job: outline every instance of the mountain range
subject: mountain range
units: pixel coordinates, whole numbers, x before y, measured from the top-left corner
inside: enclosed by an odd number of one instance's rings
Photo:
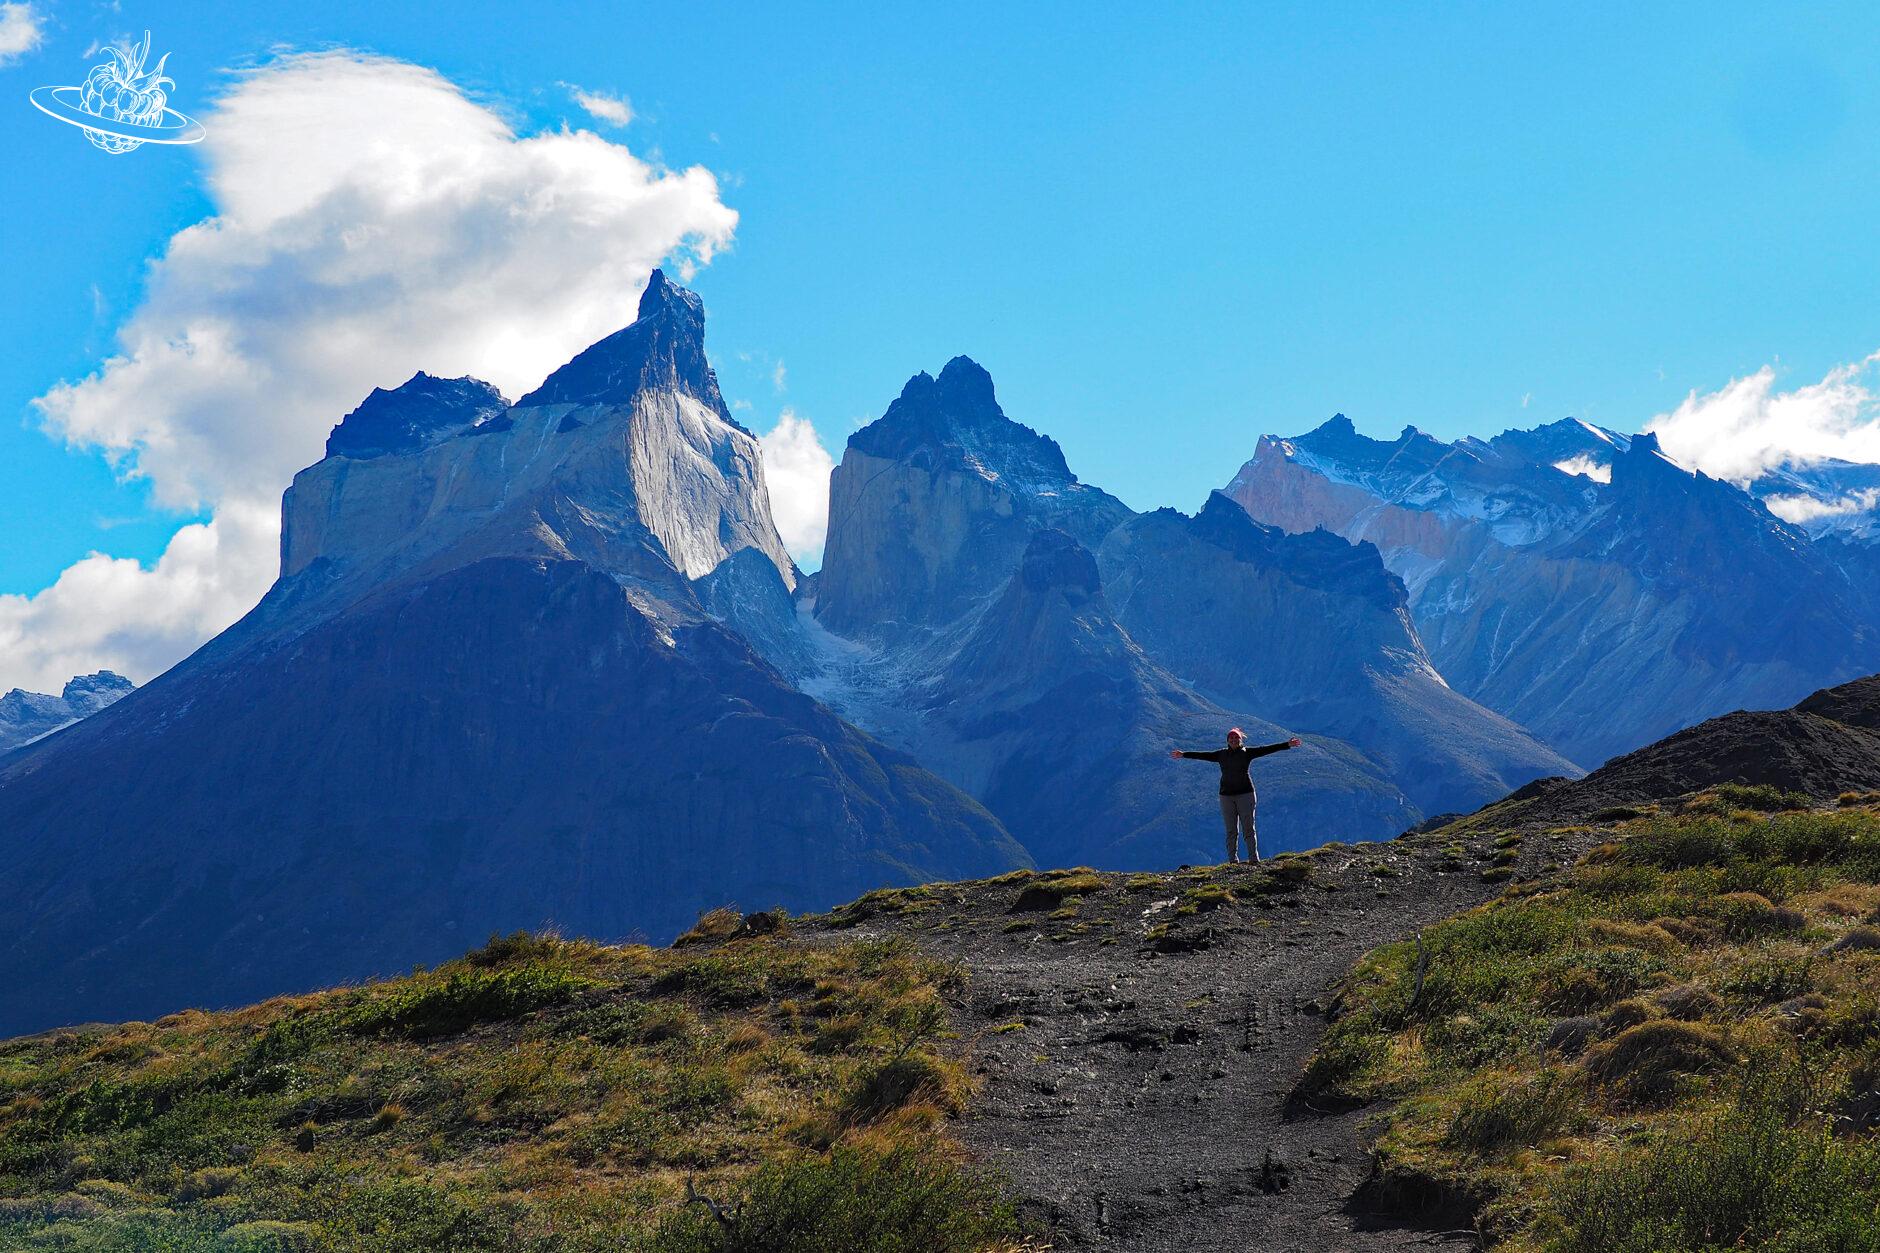
[[[799,571],[774,526],[758,442],[728,411],[706,354],[703,303],[656,270],[631,324],[585,350],[513,405],[488,383],[422,374],[366,397],[284,495],[280,577],[255,610],[184,662],[121,700],[0,760],[0,960],[25,975],[0,988],[0,1033],[263,997],[432,963],[493,932],[550,926],[599,937],[670,938],[714,905],[819,909],[879,886],[988,875],[1036,863],[1136,870],[1219,860],[1213,771],[1168,759],[1170,747],[1211,748],[1236,724],[1256,743],[1301,736],[1303,747],[1257,763],[1263,852],[1389,836],[1439,813],[1474,809],[1538,778],[1566,777],[1726,698],[1742,705],[1869,656],[1860,588],[1825,545],[1865,551],[1852,527],[1815,539],[1741,491],[1677,468],[1650,441],[1571,424],[1449,446],[1409,431],[1397,445],[1365,440],[1339,420],[1295,441],[1264,439],[1236,481],[1195,510],[1139,513],[1074,474],[1055,441],[1005,415],[989,373],[965,356],[911,379],[878,419],[853,433],[832,476],[823,567]]]
[[[1880,669],[1880,605],[1875,592],[1880,552],[1853,526],[1824,530],[1821,538],[1769,511],[1767,498],[1844,495],[1854,487],[1829,473],[1809,484],[1793,475],[1765,480],[1757,493],[1686,468],[1665,455],[1652,435],[1629,436],[1570,419],[1524,431],[1445,443],[1409,426],[1393,441],[1366,438],[1341,414],[1301,437],[1265,437],[1225,490],[1255,518],[1293,532],[1324,530],[1374,545],[1408,589],[1411,613],[1436,667],[1456,689],[1517,722],[1585,768],[1728,709],[1784,707],[1809,691]]]
[[[775,588],[798,578],[771,522],[757,441],[731,420],[704,357],[700,302],[655,273],[632,326],[587,350],[520,404],[496,409],[488,386],[420,377],[361,406],[335,434],[335,451],[296,477],[283,502],[282,577],[250,614],[184,662],[111,707],[10,757],[0,769],[0,954],[16,976],[0,988],[0,1035],[108,1015],[153,1016],[191,1003],[217,1004],[432,962],[491,932],[556,924],[587,934],[671,936],[705,909],[735,898],[804,907],[884,885],[1025,866],[1027,854],[979,803],[796,690],[705,607],[693,581],[746,552]]]

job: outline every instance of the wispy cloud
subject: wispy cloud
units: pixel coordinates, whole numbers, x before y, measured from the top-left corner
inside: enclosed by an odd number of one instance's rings
[[[110,667],[142,680],[173,663],[254,603],[276,573],[279,495],[297,469],[319,458],[326,432],[374,386],[395,386],[420,368],[446,376],[475,374],[518,396],[586,345],[629,322],[650,268],[678,257],[681,270],[706,262],[731,239],[737,220],[707,169],[668,170],[590,132],[560,130],[524,137],[433,70],[383,58],[336,52],[287,57],[240,76],[215,108],[205,151],[214,215],[177,233],[151,268],[145,299],[117,331],[118,351],[91,377],[57,386],[36,402],[48,431],[71,445],[101,450],[128,476],[146,478],[160,507],[211,510],[211,520],[184,527],[154,566],[93,554],[35,597],[0,596],[0,687],[56,684],[77,671]]]
[[[635,114],[630,101],[623,95],[588,91],[574,84],[563,83],[580,106],[598,121],[613,127],[625,127],[633,121]]]
[[[0,4],[0,66],[11,64],[40,47],[44,40],[44,16],[32,3],[8,2]]]
[[[1644,428],[1658,436],[1662,449],[1675,460],[1712,476],[1742,484],[1784,464],[1807,465],[1831,459],[1880,464],[1880,402],[1871,383],[1880,358],[1880,351],[1857,362],[1834,368],[1822,380],[1786,391],[1778,390],[1775,367],[1767,366],[1706,395],[1691,392],[1675,411],[1655,417]]]
[[[778,360],[773,367],[771,374],[771,380],[774,390],[781,393],[787,390],[787,372],[785,364],[782,360]]]
[[[1610,483],[1612,476],[1611,466],[1598,461],[1588,454],[1583,453],[1554,464],[1554,468],[1569,475],[1584,477],[1602,483]]]

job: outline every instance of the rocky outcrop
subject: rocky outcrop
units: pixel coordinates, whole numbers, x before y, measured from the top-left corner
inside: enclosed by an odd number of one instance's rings
[[[327,440],[326,455],[361,459],[412,452],[440,438],[463,431],[499,417],[510,405],[492,385],[473,378],[441,379],[420,371],[395,390],[376,389],[336,427]]]
[[[371,457],[332,456],[301,474],[286,497],[283,577],[254,611],[187,661],[120,703],[0,764],[0,831],[9,863],[0,896],[0,1036],[85,1019],[159,1015],[191,1004],[227,1004],[434,962],[493,932],[555,925],[583,935],[668,939],[711,905],[815,909],[881,885],[996,872],[1028,863],[1024,851],[980,804],[796,689],[729,624],[794,612],[786,588],[794,573],[771,524],[755,442],[718,411],[703,361],[698,303],[673,297],[657,275],[641,305],[651,329],[614,336],[569,379],[544,385],[555,401],[522,405],[466,428],[441,422],[418,447]]]
[[[1393,441],[1366,440],[1342,416],[1297,439],[1264,438],[1226,491],[1256,519],[1298,533],[1322,527],[1352,540],[1372,542],[1407,587],[1414,622],[1436,668],[1454,688],[1531,730],[1575,762],[1591,766],[1723,709],[1787,703],[1803,692],[1880,666],[1880,635],[1848,570],[1742,490],[1673,464],[1650,436],[1629,437],[1573,421],[1446,445],[1410,428]]]
[[[133,690],[136,685],[121,675],[107,670],[71,678],[58,696],[13,689],[0,698],[0,754],[38,739],[99,711]]]

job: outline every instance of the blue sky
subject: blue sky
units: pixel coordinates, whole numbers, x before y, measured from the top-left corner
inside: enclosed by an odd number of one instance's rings
[[[42,430],[32,399],[97,369],[142,295],[144,268],[175,232],[211,214],[200,152],[150,149],[108,158],[25,104],[31,86],[82,79],[96,43],[149,26],[170,57],[174,106],[198,112],[250,67],[290,49],[354,48],[432,68],[526,134],[568,122],[672,167],[707,166],[738,219],[734,242],[697,273],[721,378],[747,424],[765,431],[786,407],[811,421],[832,450],[893,397],[906,377],[964,351],[991,369],[1008,413],[1058,438],[1076,472],[1139,507],[1196,507],[1269,432],[1296,433],[1340,409],[1374,435],[1414,423],[1446,438],[1575,415],[1626,429],[1771,364],[1781,385],[1809,383],[1880,348],[1878,25],[1866,5],[1347,4],[1202,6],[1044,5],[851,6],[304,3],[296,6],[32,0],[44,40],[0,67],[0,279],[11,315],[0,343],[0,593],[34,594],[94,549],[147,562],[209,506],[156,508],[147,481],[123,481],[94,449],[68,450]],[[572,100],[569,84],[631,99],[633,122],[603,128]]]

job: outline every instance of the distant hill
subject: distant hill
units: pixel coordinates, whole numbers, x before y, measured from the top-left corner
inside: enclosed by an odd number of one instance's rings
[[[0,754],[47,735],[99,711],[135,689],[135,684],[125,677],[107,670],[75,677],[66,683],[60,695],[33,693],[16,688],[0,697]]]
[[[1880,792],[1880,674],[1816,692],[1788,710],[1739,711],[1713,718],[1614,760],[1580,780],[1550,779],[1536,781],[1470,818],[1472,825],[1557,824],[1591,820],[1614,810],[1673,799],[1722,784],[1769,790],[1814,802],[1832,802],[1845,793]]]

